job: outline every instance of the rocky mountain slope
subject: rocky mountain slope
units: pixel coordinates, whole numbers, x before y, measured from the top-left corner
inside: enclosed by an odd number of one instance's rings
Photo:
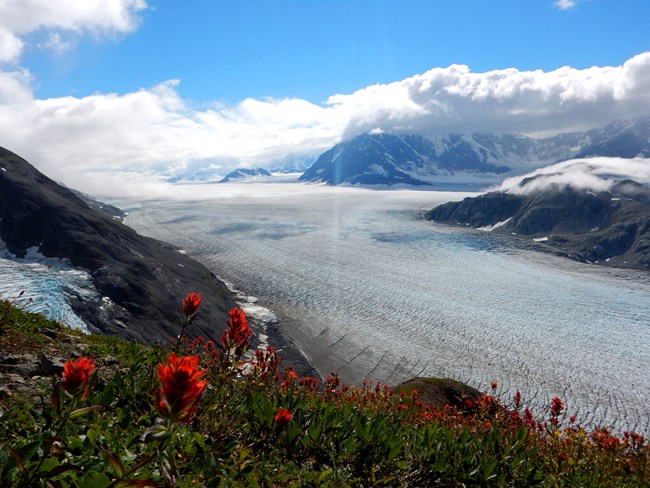
[[[206,337],[219,337],[228,309],[234,306],[233,294],[204,266],[182,254],[169,245],[143,236],[104,213],[91,208],[73,193],[43,175],[22,158],[0,147],[0,236],[10,252],[20,258],[31,248],[37,248],[39,252],[48,257],[66,258],[73,266],[87,269],[100,296],[96,300],[86,301],[72,297],[71,302],[72,309],[89,325],[89,329],[144,341],[170,338],[178,333],[179,310],[170,304],[180,305],[180,299],[189,292],[203,293],[202,316],[191,326]]]
[[[240,181],[249,178],[257,176],[267,177],[272,175],[266,170],[262,168],[250,169],[243,168],[239,168],[234,170],[227,174],[224,178],[219,181],[219,183],[226,183],[232,181]]]
[[[583,262],[599,263],[650,270],[650,189],[631,180],[618,181],[607,191],[594,192],[566,187],[553,187],[530,193],[491,192],[480,196],[440,205],[427,213],[425,218],[435,221],[487,229],[500,234],[523,236],[533,239],[546,249]],[[533,179],[523,180],[521,186],[531,185]]]
[[[322,182],[333,185],[432,185],[463,181],[470,182],[478,177],[477,184],[494,183],[511,174],[517,174],[555,162],[593,156],[650,157],[650,119],[614,122],[604,128],[584,132],[560,134],[552,137],[537,139],[521,135],[501,134],[449,134],[432,137],[410,134],[364,134],[335,146],[321,155],[313,165],[301,176],[300,181],[313,182]]]

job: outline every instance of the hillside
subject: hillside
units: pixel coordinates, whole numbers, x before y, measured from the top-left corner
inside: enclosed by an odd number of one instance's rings
[[[634,181],[626,180],[615,184],[607,191],[594,192],[566,187],[553,187],[529,193],[495,192],[438,206],[427,213],[426,218],[434,221],[488,229],[495,233],[529,238],[539,247],[579,261],[650,270],[650,189]],[[520,189],[525,189],[534,179],[523,180]]]
[[[72,266],[88,270],[99,297],[90,301],[70,296],[71,307],[89,326],[90,330],[146,341],[169,338],[178,320],[178,311],[168,306],[189,291],[203,293],[205,311],[219,323],[223,322],[227,311],[234,303],[233,294],[204,266],[179,252],[170,245],[142,236],[105,213],[91,208],[73,193],[40,173],[25,160],[5,149],[0,148],[0,237],[10,252],[19,258],[24,257],[29,249],[34,249],[45,256],[67,259]],[[205,337],[215,337],[219,332],[212,323],[201,319],[194,325]]]
[[[35,315],[22,313],[19,299],[13,304],[0,300],[0,416],[0,486],[61,486],[102,488],[126,486],[186,487],[197,486],[307,486],[340,487],[380,486],[393,487],[536,486],[645,487],[650,476],[650,447],[642,435],[626,432],[619,438],[604,428],[586,432],[576,418],[566,418],[563,400],[553,397],[546,411],[534,417],[517,391],[509,398],[496,398],[497,383],[491,385],[491,394],[482,394],[448,379],[417,378],[398,387],[368,383],[358,387],[341,384],[336,376],[322,381],[295,373],[271,348],[240,357],[247,347],[245,317],[231,311],[225,333],[217,344],[190,335],[174,352],[169,345],[147,346],[99,334],[86,336]],[[234,346],[227,352],[218,345],[223,343]]]

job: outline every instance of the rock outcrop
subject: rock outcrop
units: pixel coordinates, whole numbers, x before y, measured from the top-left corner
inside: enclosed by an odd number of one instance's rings
[[[479,228],[490,228],[494,233],[532,238],[543,248],[579,261],[650,270],[650,189],[631,180],[616,182],[610,190],[596,193],[586,190],[552,188],[527,194],[516,194],[504,192],[492,192],[476,197],[440,205],[427,213],[425,218],[435,221]]]
[[[19,258],[24,257],[28,249],[35,248],[44,256],[68,259],[72,266],[87,269],[100,296],[92,301],[71,297],[71,307],[86,322],[91,330],[143,341],[166,340],[178,333],[180,299],[189,292],[203,293],[203,300],[200,313],[193,326],[195,332],[211,338],[218,338],[223,329],[228,309],[235,305],[233,294],[204,266],[165,243],[142,236],[105,213],[92,209],[72,192],[43,175],[22,158],[0,147],[0,236],[10,252]]]

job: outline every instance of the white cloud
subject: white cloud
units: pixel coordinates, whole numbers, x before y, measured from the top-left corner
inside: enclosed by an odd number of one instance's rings
[[[136,28],[138,20],[137,14],[148,6],[144,0],[2,0],[0,4],[0,62],[17,62],[25,44],[24,38],[30,34],[41,31],[47,32],[49,41],[41,45],[60,48],[70,44],[68,37],[80,34],[90,34],[94,36],[105,36],[117,33],[128,33]]]
[[[553,5],[554,7],[559,9],[560,10],[568,10],[574,8],[576,5],[576,0],[556,0]]]
[[[577,130],[600,126],[618,118],[626,119],[650,115],[650,92],[641,87],[650,77],[650,52],[635,56],[619,67],[594,67],[582,70],[565,67],[549,72],[506,69],[474,74],[467,66],[461,65],[433,69],[425,73],[392,84],[372,86],[348,95],[335,95],[327,101],[350,115],[345,137],[376,128],[389,132],[399,130],[432,133],[455,131],[466,132],[508,132],[533,134]]]
[[[0,74],[0,132],[3,136],[0,144],[28,159],[49,176],[88,191],[95,180],[107,171],[175,174],[175,170],[182,171],[191,164],[207,166],[221,163],[228,166],[243,164],[255,165],[293,153],[307,152],[334,144],[342,130],[342,126],[328,109],[295,99],[271,100],[245,100],[237,105],[220,109],[198,110],[188,105],[176,92],[177,81],[173,80],[149,89],[123,95],[103,94],[80,98],[68,97],[39,100],[32,98],[26,88],[18,83],[19,74]]]
[[[11,72],[6,72],[0,71],[0,111],[3,106],[16,105],[25,106],[33,102],[31,86],[32,78],[28,71],[23,69],[19,69]]]
[[[508,178],[495,190],[506,191],[516,194],[527,194],[554,186],[559,188],[570,187],[577,189],[585,189],[598,192],[608,190],[614,182],[626,179],[631,179],[643,184],[650,184],[650,160],[642,158],[627,159],[608,157],[594,157],[589,158],[565,161],[534,170],[525,175]],[[521,184],[524,180],[528,180],[525,184]]]
[[[105,178],[106,172],[128,174],[131,182],[138,173],[149,179],[214,166],[222,174],[239,165],[258,166],[298,154],[317,154],[341,140],[369,131],[400,132],[410,131],[428,134],[475,131],[544,134],[601,127],[616,119],[629,119],[650,115],[650,56],[649,52],[637,55],[620,66],[592,68],[581,70],[566,67],[550,72],[509,69],[477,73],[462,65],[439,68],[390,84],[371,86],[346,95],[334,95],[322,106],[298,99],[246,99],[235,105],[198,107],[178,95],[176,79],[128,94],[100,94],[79,98],[71,96],[44,100],[35,99],[31,87],[33,81],[26,70],[0,71],[0,144],[22,155],[51,177],[92,193],[100,180],[104,193],[119,189],[118,178]]]

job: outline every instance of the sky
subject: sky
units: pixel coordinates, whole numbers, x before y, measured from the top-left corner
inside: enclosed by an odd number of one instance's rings
[[[223,174],[236,167],[271,166],[286,159],[313,158],[336,143],[370,130],[432,134],[452,132],[502,132],[544,135],[603,126],[614,120],[650,116],[650,3],[646,0],[321,0],[184,0],[0,0],[0,144],[24,157],[50,177],[94,194],[165,191],[160,180],[201,170]]]

